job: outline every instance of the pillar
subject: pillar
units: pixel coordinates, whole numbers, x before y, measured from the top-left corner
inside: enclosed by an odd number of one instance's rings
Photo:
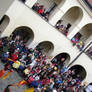
[[[77,33],[78,31],[79,33],[80,29],[77,25],[72,31],[71,29],[67,37],[70,39],[72,39]]]
[[[58,9],[56,9],[52,15],[50,16],[49,23],[54,26],[56,25],[54,24],[56,24],[58,20],[60,20],[63,15],[64,14],[62,10]]]
[[[36,0],[27,0],[25,4],[29,7],[32,8],[32,6],[38,1]]]

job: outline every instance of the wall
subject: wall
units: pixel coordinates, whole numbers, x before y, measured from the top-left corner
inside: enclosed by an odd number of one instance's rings
[[[5,0],[0,0],[0,20],[2,17],[8,9],[13,2],[15,0],[8,0],[8,2]]]

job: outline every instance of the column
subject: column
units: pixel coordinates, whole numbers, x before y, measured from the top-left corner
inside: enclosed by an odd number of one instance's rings
[[[79,33],[80,29],[77,25],[72,31],[70,28],[70,31],[67,37],[70,39],[72,39],[72,37],[74,37],[77,33],[78,31]]]
[[[64,13],[63,12],[63,11],[57,8],[56,9],[52,15],[50,16],[49,23],[53,25],[54,26],[55,26],[56,22],[61,19]]]
[[[29,7],[32,8],[32,6],[38,1],[36,0],[27,0],[25,4]]]

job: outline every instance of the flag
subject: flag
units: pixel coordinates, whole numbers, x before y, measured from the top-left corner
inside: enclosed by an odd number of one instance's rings
[[[0,77],[2,77],[4,75],[5,71],[6,70],[0,70]]]
[[[8,60],[13,62],[15,63],[17,62],[11,59],[9,57]]]
[[[28,83],[24,80],[20,81],[18,84],[17,82],[17,86],[20,86]]]
[[[30,89],[27,89],[23,92],[34,92],[34,88],[28,88]]]
[[[13,71],[14,70],[10,70],[10,71],[6,73],[6,75],[2,77],[2,80],[6,79]]]

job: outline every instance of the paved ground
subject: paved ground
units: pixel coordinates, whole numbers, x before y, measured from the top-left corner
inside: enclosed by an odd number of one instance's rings
[[[8,75],[7,79],[3,80],[0,78],[0,92],[4,92],[4,89],[8,84],[17,83],[23,79],[18,75],[18,73],[16,71],[14,72],[9,76]],[[24,91],[27,87],[25,84],[24,86],[16,87],[18,86],[11,87],[11,92],[24,92]],[[3,69],[3,65],[0,61],[0,70]]]

